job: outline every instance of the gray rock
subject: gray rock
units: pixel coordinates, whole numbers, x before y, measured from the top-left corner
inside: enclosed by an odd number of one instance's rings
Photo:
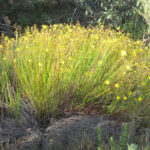
[[[3,116],[2,118],[0,113],[0,150],[2,146],[4,150],[12,150],[12,148],[13,146],[13,149],[18,148],[18,150],[33,150],[33,145],[38,146],[36,145],[40,145],[40,132],[37,121],[36,120],[34,117],[34,111],[26,100],[25,99],[22,103],[22,109],[20,113],[19,119],[16,121],[15,119],[8,115],[4,114],[4,118]]]
[[[108,144],[111,136],[114,140],[118,142],[121,138],[123,132],[123,128],[125,123],[113,120],[109,117],[105,115],[99,116],[101,115],[87,115],[79,114],[69,115],[64,118],[57,120],[51,120],[51,124],[47,128],[43,128],[41,132],[37,121],[34,116],[34,112],[32,108],[28,102],[24,101],[23,105],[25,109],[22,109],[20,118],[17,123],[15,120],[5,114],[5,118],[0,118],[0,150],[96,150],[98,145],[98,134],[97,130],[99,125],[101,129],[101,142],[106,144],[109,150]],[[129,128],[128,132],[129,142],[136,137],[136,130],[134,123],[128,123]],[[146,138],[150,144],[150,129],[141,129],[143,144]],[[141,134],[137,133],[137,134],[141,135]]]
[[[16,145],[14,146],[16,146],[18,150],[41,150],[41,135],[40,134],[35,132],[31,132],[31,134],[26,136],[22,137],[16,141]]]
[[[82,115],[84,116],[74,116],[69,118],[63,119],[54,123],[54,124],[50,126],[45,130],[45,135],[44,133],[42,145],[43,145],[43,150],[71,150],[69,149],[76,150],[93,150],[97,149],[97,144],[98,144],[97,140],[98,138],[97,133],[97,129],[99,125],[101,128],[101,135],[102,141],[107,142],[108,142],[108,140],[111,136],[115,139],[119,138],[121,134],[123,124],[121,123],[116,123],[115,121],[111,121],[106,118],[100,117],[101,116],[90,115],[86,116]]]

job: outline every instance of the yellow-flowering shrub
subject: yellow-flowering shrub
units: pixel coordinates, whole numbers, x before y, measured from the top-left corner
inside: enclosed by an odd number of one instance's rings
[[[43,25],[41,31],[34,27],[30,29],[26,29],[25,33],[15,39],[11,39],[5,38],[3,48],[5,50],[4,61],[8,60],[17,76],[18,80],[21,85],[22,91],[28,98],[35,109],[40,116],[46,116],[50,114],[52,115],[74,107],[78,107],[82,108],[86,104],[102,104],[107,111],[112,112],[132,111],[138,109],[141,114],[145,110],[144,114],[148,116],[149,112],[148,109],[150,101],[150,75],[149,71],[150,67],[150,51],[144,47],[141,41],[132,41],[131,39],[120,32],[116,32],[110,29],[104,29],[103,24],[96,28],[92,27],[85,28],[78,25],[59,25],[47,26]]]

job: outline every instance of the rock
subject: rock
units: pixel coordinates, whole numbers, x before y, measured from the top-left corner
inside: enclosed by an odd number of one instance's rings
[[[15,119],[8,115],[5,115],[4,118],[0,117],[0,144],[2,148],[3,146],[5,150],[12,150],[12,147],[19,147],[19,150],[24,150],[24,149],[29,150],[34,147],[33,146],[33,145],[37,146],[40,145],[40,132],[38,124],[35,118],[34,117],[34,112],[33,110],[27,101],[23,100],[22,103],[21,114],[19,117],[20,118],[16,121]],[[27,149],[26,148],[27,146]]]
[[[14,146],[16,146],[18,150],[41,150],[41,135],[35,132],[31,132],[31,134],[26,136],[21,137],[21,138],[16,141],[16,145]]]
[[[121,134],[123,124],[121,123],[117,123],[115,122],[99,116],[91,115],[86,116],[82,115],[84,116],[76,116],[60,120],[55,123],[47,128],[43,137],[43,143],[42,141],[43,149],[44,150],[89,150],[93,150],[97,149],[98,142],[97,141],[98,138],[97,133],[97,129],[99,125],[101,128],[101,135],[102,141],[107,143],[109,138],[112,137],[115,139],[119,139]]]
[[[143,145],[147,145],[148,144],[149,149],[150,147],[150,129],[148,128],[142,128],[139,130],[140,140],[141,138],[141,143],[143,143]]]
[[[43,125],[44,128],[40,129],[39,124],[36,120],[34,116],[34,111],[30,105],[28,101],[24,100],[22,103],[24,109],[21,109],[21,115],[17,123],[14,119],[5,114],[5,118],[0,118],[0,149],[5,150],[10,150],[14,149],[19,150],[96,150],[98,145],[98,125],[101,129],[101,142],[108,146],[110,143],[110,137],[113,137],[114,141],[120,142],[119,141],[121,138],[123,132],[123,128],[126,123],[117,121],[110,119],[110,117],[106,115],[98,115],[70,114],[65,116],[65,117],[58,120],[51,120],[51,125]],[[128,141],[135,143],[137,142],[132,139],[139,136],[142,137],[143,143],[145,142],[144,139],[146,139],[150,144],[150,129],[140,128],[137,132],[137,130],[133,123],[127,123],[129,128],[127,135]]]
[[[5,142],[5,144],[1,144],[0,147],[0,149],[9,150],[41,150],[41,141],[40,134],[39,134],[32,132],[31,134],[24,136],[23,136],[20,138],[16,140],[17,139],[13,139],[10,141]]]

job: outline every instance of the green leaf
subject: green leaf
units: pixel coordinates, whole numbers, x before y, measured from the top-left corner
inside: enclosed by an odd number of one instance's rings
[[[105,17],[108,19],[110,19],[112,15],[110,14],[109,14]]]

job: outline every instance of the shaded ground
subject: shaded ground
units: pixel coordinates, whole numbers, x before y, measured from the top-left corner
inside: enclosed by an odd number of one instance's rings
[[[29,146],[39,146],[40,140],[41,140],[39,134],[40,136],[40,132],[38,124],[34,116],[34,112],[33,110],[27,101],[22,102],[22,106],[19,118],[16,120],[15,118],[10,116],[11,115],[6,112],[7,108],[0,108],[3,109],[3,116],[1,113],[0,116],[0,144],[5,150],[9,149],[12,150],[12,147],[16,147],[19,149],[17,150],[24,149]],[[22,142],[23,140],[23,144]],[[4,110],[5,109],[5,112]]]
[[[5,114],[3,118],[1,114],[0,127],[0,141],[1,149],[8,150],[13,150],[11,149],[18,150],[57,150],[93,150],[97,149],[98,143],[98,134],[97,129],[99,125],[101,128],[101,133],[102,143],[109,143],[110,137],[114,137],[115,141],[120,141],[123,130],[124,125],[126,123],[113,120],[107,115],[96,115],[88,114],[90,115],[82,114],[66,114],[64,117],[57,120],[52,118],[50,122],[47,126],[43,125],[42,129],[35,117],[34,111],[26,100],[21,104],[24,108],[21,112],[20,118],[17,122],[10,116]],[[134,142],[135,138],[139,134],[135,125],[131,123],[127,123],[129,128],[128,131],[128,140]],[[142,140],[146,138],[150,145],[150,129],[144,129],[140,129],[143,134]]]

